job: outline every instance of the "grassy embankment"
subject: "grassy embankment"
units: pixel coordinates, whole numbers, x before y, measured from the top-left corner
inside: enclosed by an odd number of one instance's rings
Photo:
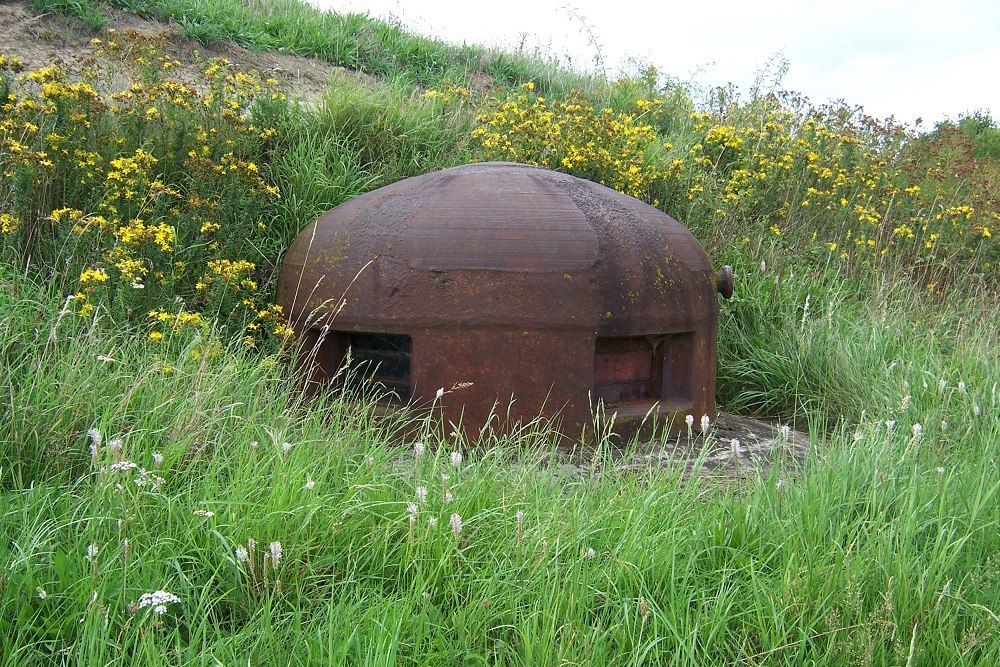
[[[648,71],[616,82],[582,77],[530,58],[446,46],[361,17],[324,16],[294,3],[115,2],[116,6],[177,19],[189,35],[311,54],[368,72],[378,79],[335,83],[322,109],[298,109],[272,83],[222,63],[206,63],[201,81],[172,82],[172,63],[155,40],[101,33],[93,68],[81,82],[56,69],[20,74],[11,53],[0,62],[0,226],[0,374],[5,378],[0,449],[0,650],[3,664],[562,664],[996,664],[1000,659],[1000,540],[997,299],[997,158],[981,150],[995,128],[944,127],[919,137],[845,107],[820,108],[770,91],[697,103],[683,86]],[[296,231],[318,213],[372,187],[471,159],[511,159],[542,164],[598,180],[660,206],[692,228],[717,263],[738,269],[738,295],[722,306],[719,397],[723,408],[810,427],[816,450],[801,470],[776,466],[770,474],[730,487],[668,469],[571,479],[545,464],[510,466],[515,451],[540,462],[549,445],[539,429],[483,443],[458,461],[428,426],[425,454],[413,461],[362,405],[300,401],[281,355],[290,343],[272,298],[274,266]],[[82,1],[35,4],[101,23],[99,5]],[[142,595],[162,590],[178,597],[157,609]],[[593,472],[608,471],[609,460],[598,447]],[[485,72],[496,88],[476,90]]]

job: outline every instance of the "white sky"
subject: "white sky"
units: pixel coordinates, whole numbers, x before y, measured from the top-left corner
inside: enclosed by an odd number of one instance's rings
[[[702,86],[735,84],[742,93],[748,91],[758,73],[780,53],[790,65],[780,87],[802,93],[815,103],[838,99],[863,106],[869,115],[910,123],[920,116],[928,129],[935,121],[980,109],[1000,116],[1000,0],[656,0],[629,2],[610,0],[505,0],[498,2],[435,0],[307,0],[320,8],[394,20],[409,31],[451,42],[540,50],[584,70],[592,70],[598,53],[608,75],[633,74],[639,70],[629,62],[656,66],[663,74]]]

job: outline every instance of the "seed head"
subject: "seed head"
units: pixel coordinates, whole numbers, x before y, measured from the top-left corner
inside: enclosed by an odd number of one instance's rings
[[[277,567],[282,556],[282,544],[278,541],[274,541],[269,544],[269,548],[272,561],[275,567]]]
[[[730,452],[732,457],[736,458],[744,451],[745,451],[740,442],[739,439],[734,438],[730,440]]]
[[[462,531],[462,520],[460,515],[456,513],[453,513],[450,518],[450,524],[453,532],[456,537],[460,535]]]
[[[99,457],[101,444],[102,444],[102,436],[99,430],[95,428],[90,428],[87,432],[90,439],[89,451],[92,459],[95,460]]]

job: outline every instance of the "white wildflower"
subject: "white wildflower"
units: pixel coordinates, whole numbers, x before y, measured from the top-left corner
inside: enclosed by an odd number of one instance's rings
[[[428,524],[429,528],[433,529],[437,527],[438,523],[438,517],[434,516],[430,516],[429,518],[428,516]]]
[[[269,544],[269,548],[272,562],[275,567],[277,567],[282,557],[282,544],[278,541],[274,541]]]
[[[942,420],[940,425],[942,431],[946,431],[948,428],[948,421],[946,420]]]
[[[855,443],[856,442],[860,442],[864,439],[864,435],[862,431],[858,430],[854,434],[853,438]]]
[[[978,417],[979,416],[981,415],[981,409],[978,403],[974,403],[973,406],[973,411],[974,415]]]
[[[945,468],[940,466],[935,469],[935,472],[939,475],[943,475],[945,472]]]
[[[99,547],[95,544],[90,544],[87,548],[86,553],[88,558],[92,560],[96,559],[99,553]]]
[[[414,454],[417,459],[421,458],[425,452],[425,446],[423,442],[416,442],[414,445]]]
[[[288,456],[290,453],[293,445],[289,442],[283,442],[281,448],[283,456]]]
[[[193,513],[197,516],[208,518],[214,517],[214,512],[210,510],[202,509],[196,509]]]
[[[144,483],[139,485],[141,486],[147,482],[151,483],[150,490],[153,492],[159,492],[162,486],[165,482],[165,478],[152,474],[145,474],[139,478]]]
[[[127,472],[138,468],[138,465],[131,461],[127,460],[123,460],[112,464],[110,467],[110,472]]]
[[[782,425],[780,430],[781,432],[781,437],[786,441],[790,439],[791,434],[791,430],[789,425]]]
[[[164,614],[167,610],[166,604],[175,604],[180,603],[180,599],[175,595],[165,591],[159,590],[152,593],[143,594],[139,599],[138,608],[151,608],[154,614],[160,615]]]
[[[450,522],[453,533],[457,536],[461,535],[462,529],[462,520],[460,515],[456,513],[453,513],[450,518]]]
[[[102,441],[102,436],[99,430],[95,428],[90,428],[87,432],[90,442],[89,451],[90,449],[91,458],[96,460],[98,458]]]
[[[692,428],[694,422],[694,418],[692,414],[687,414],[685,417],[685,421],[686,425],[689,430]]]
[[[459,451],[455,451],[451,453],[450,458],[451,464],[455,467],[461,466],[463,459],[463,455]]]
[[[443,386],[436,391],[435,400],[441,399],[444,396],[445,392]]]
[[[762,260],[760,264],[760,269],[761,273],[765,273],[767,270],[767,266],[766,261]]]
[[[705,433],[709,430],[710,424],[710,420],[707,414],[706,414],[701,417],[701,421],[700,423],[702,432]]]
[[[313,490],[315,486],[315,482],[311,477],[307,477],[307,480],[305,484],[305,489],[309,491]]]
[[[422,507],[426,504],[427,496],[427,488],[424,486],[417,486],[415,492],[419,503]]]
[[[967,394],[967,387],[965,382],[961,380],[958,384],[958,389],[959,393],[963,396]]]
[[[444,502],[447,503],[451,503],[454,499],[454,498],[453,494],[449,491],[445,493],[444,498]]]
[[[923,426],[919,423],[914,423],[912,427],[912,433],[914,439],[918,439],[922,436],[923,432]]]
[[[896,420],[886,420],[885,424],[887,431],[891,433],[894,429],[896,424]]]
[[[408,501],[406,509],[409,515],[414,516],[418,513],[418,508],[417,504]]]
[[[123,441],[120,439],[112,439],[108,444],[108,448],[113,452],[118,452],[122,449],[123,445]]]
[[[586,551],[585,556],[587,559],[592,559],[596,557],[596,552],[593,548],[589,547],[588,547]]]
[[[236,557],[239,562],[244,564],[249,562],[249,554],[246,548],[242,545],[237,545],[235,552]]]
[[[37,586],[39,587],[36,587],[36,591],[38,598],[43,600],[47,598],[48,594],[41,586]]]
[[[938,388],[940,392],[943,392],[947,386],[947,380],[943,379],[941,379],[938,384]]]
[[[516,519],[518,523],[522,523],[524,519],[525,514],[523,510],[518,510],[516,514]]]
[[[738,458],[740,454],[746,450],[741,446],[739,439],[734,438],[730,440],[730,453],[732,458]]]

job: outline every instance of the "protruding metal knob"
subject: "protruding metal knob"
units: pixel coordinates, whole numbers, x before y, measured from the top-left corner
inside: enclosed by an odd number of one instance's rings
[[[734,274],[731,266],[725,265],[722,269],[716,272],[716,284],[717,290],[724,298],[728,299],[733,295],[734,289]]]

